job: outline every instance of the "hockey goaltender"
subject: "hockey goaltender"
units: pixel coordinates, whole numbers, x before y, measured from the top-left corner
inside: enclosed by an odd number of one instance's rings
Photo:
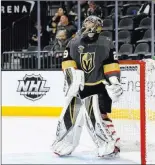
[[[95,16],[89,16],[84,20],[82,28],[77,34],[75,38],[70,41],[64,52],[62,66],[65,81],[64,82],[65,104],[62,112],[58,122],[56,134],[56,139],[52,145],[53,152],[60,156],[66,156],[71,154],[75,149],[79,143],[79,141],[83,125],[85,119],[85,122],[91,137],[96,145],[99,158],[100,157],[110,157],[112,158],[118,156],[120,152],[120,139],[117,135],[113,125],[112,120],[108,117],[107,113],[111,113],[112,102],[116,102],[122,94],[123,90],[120,83],[120,68],[115,53],[115,49],[112,41],[107,37],[100,35],[102,27],[102,20]]]

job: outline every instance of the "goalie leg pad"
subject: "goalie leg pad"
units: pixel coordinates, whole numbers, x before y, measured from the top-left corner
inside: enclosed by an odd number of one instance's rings
[[[83,123],[83,113],[81,110],[82,104],[80,99],[75,97],[73,97],[68,105],[69,106],[65,105],[61,115],[59,120],[58,123],[56,134],[56,139],[53,144],[52,147],[53,150],[57,155],[64,156],[72,153],[77,146],[78,145],[82,129]]]
[[[120,138],[118,137],[113,123],[112,120],[107,117],[108,118],[104,118],[102,121],[104,125],[104,127],[106,127],[109,131],[113,138],[116,142],[115,145],[119,150],[120,152]]]
[[[116,140],[113,136],[111,132],[108,128],[107,126],[102,119],[101,114],[99,108],[98,101],[98,97],[97,95],[93,95],[93,96],[86,98],[85,101],[87,111],[85,111],[85,118],[87,127],[90,134],[92,138],[98,149],[98,155],[99,157],[103,157],[107,156],[111,157],[112,153],[114,155],[113,153],[116,153],[116,148],[115,143],[116,145]]]
[[[115,142],[115,146],[114,150],[111,154],[103,156],[105,157],[103,158],[111,158],[118,157],[120,152],[120,139],[117,135],[116,131],[112,122],[112,120],[107,117],[108,118],[104,118],[102,121],[103,126],[107,129],[108,129],[108,130],[110,133]]]
[[[65,96],[69,97],[71,96],[75,96],[75,98],[80,90],[81,92],[84,88],[84,72],[81,70],[76,70],[73,68],[68,68],[64,70],[64,86],[63,90],[65,94]]]

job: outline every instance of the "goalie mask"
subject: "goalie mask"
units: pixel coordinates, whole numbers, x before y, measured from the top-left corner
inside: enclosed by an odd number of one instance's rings
[[[95,16],[90,16],[88,17],[84,20],[83,25],[81,30],[82,38],[87,38],[85,37],[93,38],[95,34],[99,34],[101,32],[102,28],[102,23],[103,23],[101,19],[99,17]]]

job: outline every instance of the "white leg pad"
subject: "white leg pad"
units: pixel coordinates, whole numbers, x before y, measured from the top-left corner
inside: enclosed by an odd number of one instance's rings
[[[104,123],[100,113],[98,101],[98,95],[94,95],[92,96],[90,97],[85,99],[85,103],[92,97],[92,104],[93,112],[92,112],[94,117],[92,118],[88,111],[88,108],[85,112],[85,119],[88,130],[93,140],[97,147],[98,151],[98,156],[101,157],[105,157],[114,153],[115,149],[116,140],[117,139],[113,138],[111,131],[106,127],[105,123]],[[88,107],[86,104],[86,108]]]
[[[80,108],[77,116],[75,120],[75,124],[74,122],[71,127],[67,130],[65,126],[64,121],[63,115],[65,115],[65,110],[62,112],[63,116],[62,114],[58,123],[57,132],[57,137],[55,141],[52,146],[53,152],[60,156],[64,156],[72,153],[79,143],[80,138],[83,124],[83,116],[82,105],[81,108]]]

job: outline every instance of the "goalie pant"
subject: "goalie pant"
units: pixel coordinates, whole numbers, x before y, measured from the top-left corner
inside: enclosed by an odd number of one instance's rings
[[[116,134],[116,132],[113,125],[111,120],[107,118],[107,119],[103,120],[101,116],[101,114],[111,113],[111,107],[112,103],[111,99],[108,94],[103,83],[93,86],[85,86],[83,91],[80,91],[79,94],[80,97],[76,97],[66,98],[65,105],[63,109],[62,113],[58,122],[57,130],[56,135],[56,139],[52,146],[55,153],[62,156],[63,155],[67,155],[71,153],[72,153],[79,143],[79,141],[84,121],[84,119],[89,133],[97,147],[98,151],[98,156],[105,157],[111,157],[115,156],[119,153],[120,149],[119,139]]]

